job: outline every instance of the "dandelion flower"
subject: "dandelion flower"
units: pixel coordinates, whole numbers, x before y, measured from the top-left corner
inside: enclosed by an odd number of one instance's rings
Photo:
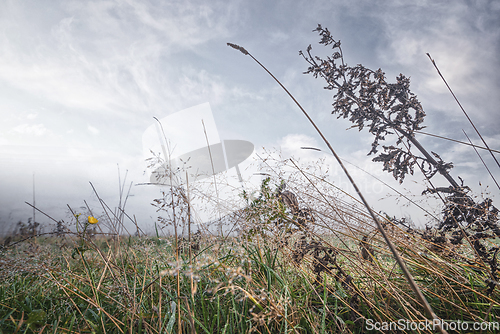
[[[88,219],[89,224],[95,224],[99,221],[97,219],[91,216],[89,216]]]

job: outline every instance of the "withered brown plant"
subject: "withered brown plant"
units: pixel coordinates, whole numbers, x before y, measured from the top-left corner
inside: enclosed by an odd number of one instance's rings
[[[496,257],[499,247],[489,247],[482,242],[487,239],[499,240],[500,236],[500,228],[498,222],[498,209],[492,204],[492,200],[488,198],[478,204],[469,194],[470,189],[461,182],[460,186],[449,173],[453,166],[452,162],[444,162],[436,152],[429,153],[415,137],[415,133],[424,128],[423,123],[425,115],[423,108],[416,96],[410,89],[410,79],[401,74],[396,79],[396,83],[387,83],[384,72],[380,69],[374,71],[360,64],[351,67],[345,64],[340,41],[333,38],[329,30],[319,25],[314,31],[318,32],[321,38],[319,43],[325,46],[331,46],[333,53],[325,59],[311,55],[312,45],[307,46],[306,53],[299,52],[310,65],[305,73],[324,79],[327,83],[326,89],[335,91],[332,114],[348,119],[361,131],[365,128],[375,137],[369,155],[378,153],[372,160],[376,162],[382,162],[384,170],[392,173],[395,179],[402,183],[406,175],[414,173],[415,167],[421,170],[431,187],[422,193],[437,193],[444,203],[442,220],[438,225],[439,236],[429,239],[435,244],[443,243],[460,244],[465,240],[473,249],[480,265],[489,272],[487,282],[489,295],[498,284],[498,262]],[[438,172],[450,183],[450,187],[434,187],[431,180]],[[379,146],[390,134],[397,137],[395,144],[382,146],[384,153],[379,153]],[[444,232],[451,232],[448,240]],[[417,147],[418,155],[411,147]]]

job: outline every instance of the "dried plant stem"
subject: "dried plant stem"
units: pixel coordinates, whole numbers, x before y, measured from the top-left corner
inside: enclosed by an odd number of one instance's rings
[[[472,126],[484,144],[498,166],[500,169],[500,164],[494,155],[484,139],[472,121],[454,93],[437,66],[436,62],[432,59],[430,54],[426,53],[432,63],[436,69],[439,75],[442,79],[445,84],[457,103]]]
[[[112,213],[116,221],[119,221],[119,218],[102,199],[101,199],[92,183],[93,182],[88,181],[91,186],[105,213],[108,219],[111,223],[111,227],[113,228],[114,232],[119,237],[119,233],[117,228],[116,227],[117,224],[113,223],[113,221],[110,216],[109,217],[108,211]],[[129,234],[131,233],[123,226],[123,229]]]
[[[35,211],[36,213],[35,206],[36,206],[35,201],[35,174],[33,171],[33,224],[35,224]]]
[[[58,223],[58,221],[54,219],[54,218],[37,208],[33,205],[30,203],[26,202],[24,203],[32,207],[33,209],[38,211],[43,214],[47,217],[52,220],[56,223]]]
[[[493,180],[499,189],[500,189],[500,186],[495,178],[484,161],[479,153],[475,147],[474,148],[474,149],[476,153],[486,169]],[[462,129],[462,130],[469,141],[472,145],[472,142],[469,137],[466,133],[465,130]]]
[[[192,253],[191,232],[191,208],[189,194],[189,185],[188,174],[186,170],[186,200],[188,208],[188,241],[189,263],[190,269],[191,271],[193,267],[192,264]],[[194,300],[194,287],[193,276],[191,273],[190,278],[191,298],[193,302]]]
[[[455,224],[457,225],[461,232],[465,237],[471,248],[474,252],[476,256],[476,258],[480,260],[482,265],[486,266],[482,258],[478,253],[472,242],[462,226],[460,225],[455,217],[453,217]],[[417,165],[418,167],[424,176],[427,181],[440,199],[444,203],[442,204],[446,204],[446,201],[439,192],[434,185],[430,179],[425,173],[422,166],[418,164]],[[410,149],[406,143],[402,142],[406,149],[409,151]],[[412,159],[416,159],[413,155]]]
[[[175,203],[173,193],[174,195],[173,186],[173,177],[171,169],[169,174],[170,182],[170,188],[172,196],[172,200],[171,202],[173,213],[173,220],[175,239],[175,250],[176,266],[177,266],[176,270],[178,270],[176,277],[177,293],[177,303],[178,333],[181,334],[182,332],[181,320],[180,295],[180,273],[179,250],[178,233],[177,228],[177,224],[175,212]],[[154,118],[159,124],[166,143],[168,144],[161,122],[155,117]],[[170,157],[171,153],[169,149],[168,154],[165,158],[170,162]],[[161,275],[160,277],[160,286],[161,284]],[[169,162],[169,168],[171,166]],[[161,286],[160,289],[161,292]]]
[[[360,170],[378,181],[399,195],[404,198],[417,207],[426,213],[437,221],[440,220],[430,212],[408,197],[377,177],[361,168],[350,162],[344,159],[341,159],[345,162]],[[318,151],[322,152],[322,150],[317,148],[311,147],[301,147],[301,149],[309,149]]]
[[[390,240],[380,222],[376,217],[375,214],[369,205],[339,157],[328,141],[314,122],[303,108],[294,97],[278,79],[263,65],[244,48],[230,43],[228,45],[240,51],[246,55],[248,55],[264,69],[285,91],[300,109],[318,133],[334,156],[351,183],[375,223],[399,265],[406,279],[430,318],[437,320],[438,328],[441,333],[447,333],[439,324],[439,319],[433,310],[413,278],[396,249]],[[415,145],[420,149],[421,145]]]
[[[489,149],[485,147],[473,144],[474,143],[469,143],[453,139],[442,136],[437,135],[428,133],[426,132],[419,131],[415,131],[415,133],[421,134],[434,137],[441,139],[442,139],[455,142],[461,144],[474,147],[475,148],[477,148],[490,151],[490,152],[499,153],[500,153],[500,151],[492,149]]]
[[[118,176],[119,185],[118,183],[119,189],[119,201],[118,208],[121,208],[122,203],[122,199],[123,189],[121,181],[121,175],[119,165],[117,162]],[[122,216],[121,213],[117,212],[116,211],[116,215],[120,217]],[[118,234],[120,234],[120,230],[119,229]],[[125,177],[126,179],[126,174]],[[125,183],[125,180],[124,181]]]
[[[9,243],[7,247],[6,245],[2,246],[0,244],[0,249],[5,249],[14,247],[16,245],[28,240],[38,237],[42,236],[57,235],[58,232],[47,232],[43,233],[39,233],[34,235],[32,235],[22,239],[15,242]],[[64,232],[64,235],[69,234],[75,234],[72,232]]]
[[[439,165],[435,159],[429,154],[416,138],[400,128],[396,126],[395,129],[403,135],[424,155],[428,162],[429,162],[434,166],[439,166]],[[453,178],[446,170],[442,169],[438,169],[439,173],[445,177],[454,188],[461,188],[458,184]]]
[[[207,146],[211,163],[212,170],[216,195],[217,210],[219,215],[219,222],[221,218],[220,211],[219,195],[218,192],[217,183],[213,161],[209,142],[208,135],[207,136],[205,125],[203,120],[202,119],[202,123],[207,144]],[[223,238],[222,224],[220,227],[220,237]]]
[[[181,322],[180,293],[180,272],[179,251],[179,247],[178,236],[177,225],[175,217],[175,207],[172,184],[172,176],[170,176],[171,178],[171,188],[172,198],[173,218],[174,222],[175,244],[175,250],[176,266],[177,266],[176,270],[178,271],[176,276],[177,292],[177,303],[178,329],[178,333],[181,334],[182,332]],[[161,279],[160,277],[160,281],[161,283]]]

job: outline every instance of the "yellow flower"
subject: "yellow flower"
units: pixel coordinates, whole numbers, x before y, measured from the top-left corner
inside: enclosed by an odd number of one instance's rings
[[[88,223],[90,224],[94,224],[98,223],[98,220],[95,218],[91,216],[89,216],[88,219]]]

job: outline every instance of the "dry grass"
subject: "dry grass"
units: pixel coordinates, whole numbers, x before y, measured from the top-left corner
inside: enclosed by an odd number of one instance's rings
[[[326,182],[322,169],[309,166],[278,177],[263,184],[260,199],[249,200],[248,207],[231,217],[240,227],[239,236],[221,238],[203,232],[194,242],[190,253],[187,238],[181,241],[173,236],[135,237],[129,236],[82,238],[82,234],[63,238],[35,238],[3,249],[0,264],[0,327],[3,333],[171,333],[175,332],[194,333],[366,333],[366,321],[395,322],[401,319],[417,322],[426,320],[425,313],[376,228],[358,204]],[[424,231],[411,230],[385,219],[386,230],[433,309],[441,319],[453,321],[499,321],[500,309],[498,288],[487,294],[488,267],[477,260],[473,251],[468,245],[433,244],[425,236]],[[275,195],[276,188],[285,177],[288,188],[297,196],[299,206],[313,211],[314,222],[309,221],[306,229],[302,228],[296,216]],[[187,223],[184,211],[178,209],[177,224]],[[74,248],[81,245],[82,239],[88,251],[74,254]],[[280,166],[282,170],[297,165],[285,160]]]

